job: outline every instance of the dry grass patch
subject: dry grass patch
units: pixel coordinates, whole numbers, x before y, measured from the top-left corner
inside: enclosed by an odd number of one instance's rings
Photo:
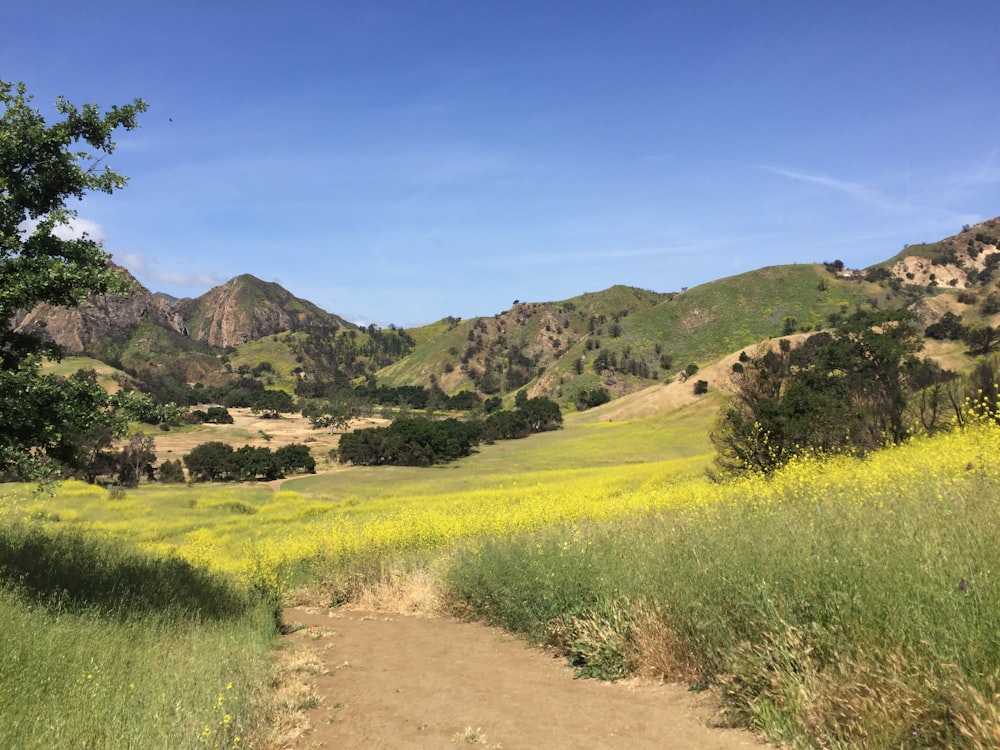
[[[319,699],[315,691],[314,677],[327,673],[319,654],[309,638],[312,632],[309,628],[303,628],[283,638],[282,647],[277,653],[271,687],[271,711],[270,732],[263,746],[268,750],[276,750],[286,747],[309,730],[310,724],[305,712],[316,705]]]
[[[386,580],[379,581],[360,587],[348,606],[354,609],[402,614],[434,615],[441,610],[441,595],[439,581],[426,571],[411,571],[406,573],[395,573]]]
[[[443,608],[442,602],[441,583],[437,575],[431,571],[419,568],[407,569],[391,567],[374,576],[367,575],[360,571],[345,573],[322,586],[328,603],[349,609],[397,614],[433,616],[441,612]]]

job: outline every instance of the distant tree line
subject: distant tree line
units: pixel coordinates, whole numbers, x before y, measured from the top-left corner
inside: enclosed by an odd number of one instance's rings
[[[307,446],[295,444],[283,446],[273,451],[269,448],[245,445],[236,449],[223,442],[213,441],[201,444],[192,449],[190,453],[184,456],[183,461],[192,482],[209,481],[250,481],[263,480],[268,481],[281,478],[289,474],[315,472],[315,462]]]
[[[555,429],[562,425],[562,415],[557,403],[547,398],[527,398],[521,391],[512,410],[494,410],[484,419],[457,420],[453,418],[434,420],[424,417],[410,417],[398,419],[388,426],[363,429],[341,435],[338,453],[340,462],[358,465],[387,465],[428,466],[447,462],[469,455],[477,444],[499,440],[522,438],[534,433]]]

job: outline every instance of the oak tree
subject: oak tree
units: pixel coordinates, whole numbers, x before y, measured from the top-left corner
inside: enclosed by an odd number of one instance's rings
[[[15,316],[43,302],[59,306],[76,306],[89,293],[126,292],[129,285],[110,264],[99,240],[86,235],[66,236],[77,213],[66,205],[70,199],[81,199],[90,192],[114,193],[128,181],[103,162],[117,146],[112,137],[117,129],[133,130],[147,105],[140,99],[102,112],[96,104],[75,105],[61,97],[54,104],[60,120],[49,125],[40,111],[32,107],[25,85],[0,81],[0,340],[0,477],[33,478],[43,475],[55,460],[74,462],[81,458],[72,449],[76,436],[103,425],[102,415],[110,406],[100,385],[82,380],[66,385],[39,372],[42,356],[58,356],[57,348],[33,334],[15,331]]]

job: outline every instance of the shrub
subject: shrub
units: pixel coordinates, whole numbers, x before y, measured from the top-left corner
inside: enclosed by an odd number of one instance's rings
[[[183,483],[185,479],[183,468],[180,460],[164,460],[161,464],[157,473],[157,480],[163,483]]]
[[[611,399],[610,391],[602,386],[596,386],[592,388],[582,390],[577,397],[577,409],[581,411],[608,403]]]

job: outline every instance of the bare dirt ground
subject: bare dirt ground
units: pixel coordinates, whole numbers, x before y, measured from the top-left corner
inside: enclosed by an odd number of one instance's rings
[[[633,682],[609,683],[575,679],[565,662],[499,630],[454,619],[300,606],[285,610],[285,621],[301,628],[285,637],[287,650],[308,650],[315,659],[314,697],[306,701],[309,726],[284,746],[292,750],[314,750],[318,748],[437,749],[473,744],[508,750],[523,748],[567,749],[595,748],[731,750],[764,746],[747,732],[712,727],[713,705],[709,697],[689,692],[684,686]]]
[[[234,419],[233,425],[204,424],[189,430],[176,430],[155,433],[155,451],[161,460],[181,458],[199,444],[212,441],[221,441],[238,448],[244,444],[275,449],[287,444],[300,443],[308,446],[320,470],[330,468],[329,451],[338,445],[340,434],[312,427],[308,419],[298,414],[283,414],[280,419],[264,419],[245,408],[233,408],[228,410]],[[387,420],[376,418],[366,418],[352,421],[350,428],[355,429],[388,424]]]

